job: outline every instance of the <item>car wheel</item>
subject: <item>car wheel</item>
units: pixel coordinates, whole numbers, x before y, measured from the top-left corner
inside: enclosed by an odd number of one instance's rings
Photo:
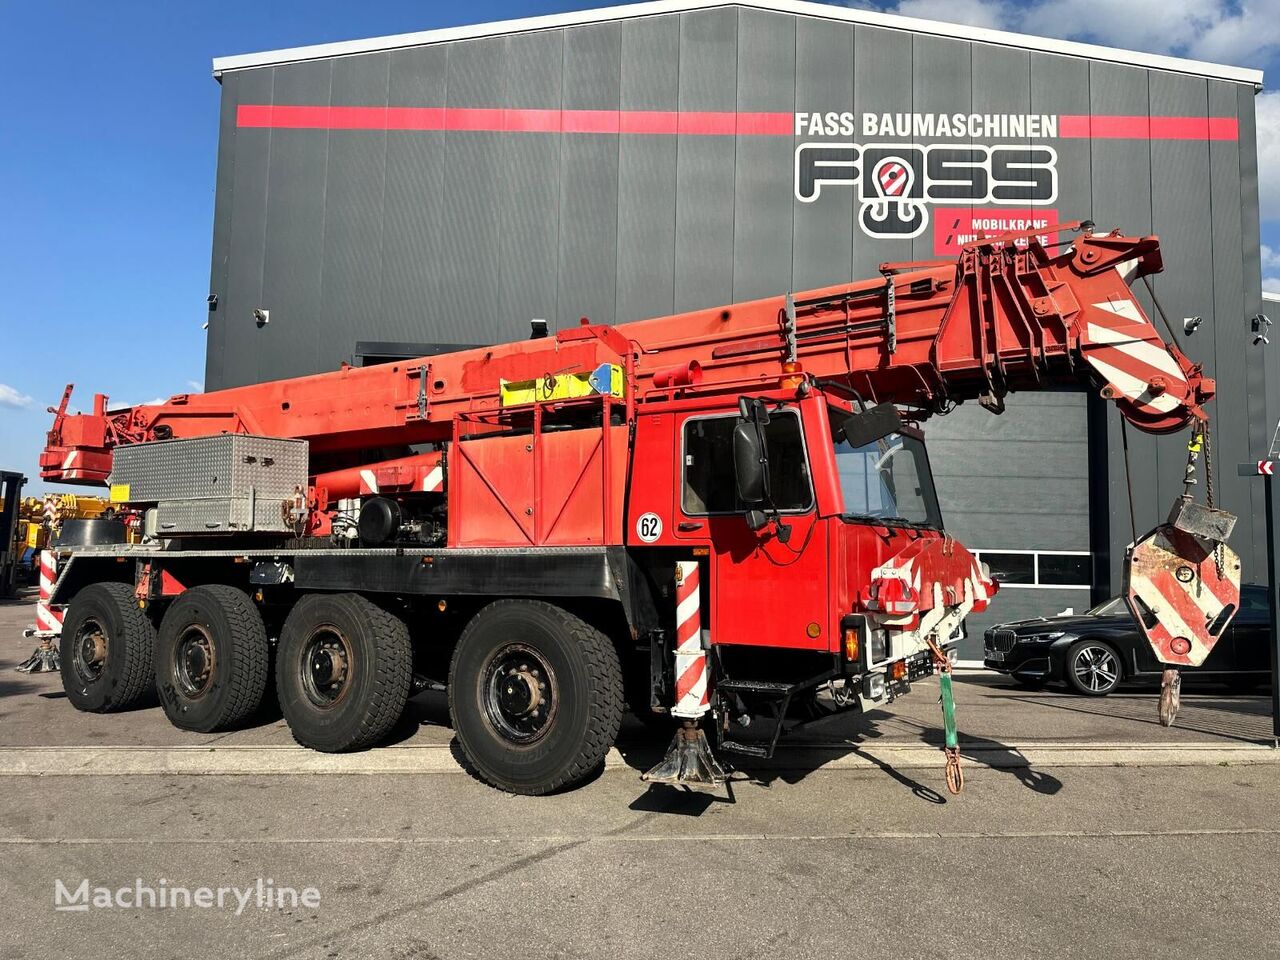
[[[1080,640],[1068,650],[1064,669],[1066,682],[1076,691],[1087,696],[1103,696],[1113,691],[1118,685],[1123,675],[1118,654],[1109,644],[1093,640]]]

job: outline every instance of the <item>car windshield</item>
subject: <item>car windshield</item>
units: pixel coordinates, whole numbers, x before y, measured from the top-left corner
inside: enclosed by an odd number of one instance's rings
[[[854,448],[843,436],[842,424],[849,414],[832,409],[833,442],[844,505],[844,518],[850,520],[874,519],[903,522],[941,528],[941,517],[924,443],[914,436],[903,433],[892,433],[875,441]]]
[[[1086,613],[1087,616],[1111,616],[1120,615],[1128,613],[1128,609],[1123,597],[1113,597],[1097,605]]]

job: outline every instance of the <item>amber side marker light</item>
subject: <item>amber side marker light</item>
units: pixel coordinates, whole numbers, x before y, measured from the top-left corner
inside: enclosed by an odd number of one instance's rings
[[[814,639],[818,638],[821,633],[821,626],[816,622],[810,622],[806,628],[806,633],[809,638]]]
[[[803,367],[798,361],[785,361],[782,366],[782,370],[783,376],[780,380],[780,386],[784,389],[791,389],[798,388],[805,380]]]
[[[860,643],[858,633],[855,628],[846,628],[843,635],[846,660],[855,661],[859,659],[860,651]]]
[[[901,660],[892,664],[889,671],[891,679],[895,680],[901,680],[905,678],[907,671],[906,662]]]

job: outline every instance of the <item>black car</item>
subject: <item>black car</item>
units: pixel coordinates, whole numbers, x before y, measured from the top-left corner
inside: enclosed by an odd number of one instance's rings
[[[1059,679],[1081,694],[1099,696],[1112,692],[1123,680],[1158,677],[1164,669],[1139,633],[1123,599],[1116,596],[1081,615],[1044,618],[995,625],[984,634],[984,663],[988,668],[1005,673],[1023,685],[1034,687]],[[1264,586],[1244,585],[1241,592],[1241,607],[1224,636],[1217,642],[1203,666],[1185,673],[1245,690],[1267,683],[1270,675],[1270,643],[1268,591]]]

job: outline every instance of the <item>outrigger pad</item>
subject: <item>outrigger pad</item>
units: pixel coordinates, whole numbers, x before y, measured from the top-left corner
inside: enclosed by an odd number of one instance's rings
[[[43,645],[36,648],[30,657],[15,667],[17,671],[27,673],[37,673],[41,672],[54,673],[59,672],[60,667],[57,647]]]
[[[662,761],[642,775],[642,781],[683,785],[693,787],[717,787],[727,781],[727,774],[715,758],[705,734],[694,725],[683,727],[677,731]]]

